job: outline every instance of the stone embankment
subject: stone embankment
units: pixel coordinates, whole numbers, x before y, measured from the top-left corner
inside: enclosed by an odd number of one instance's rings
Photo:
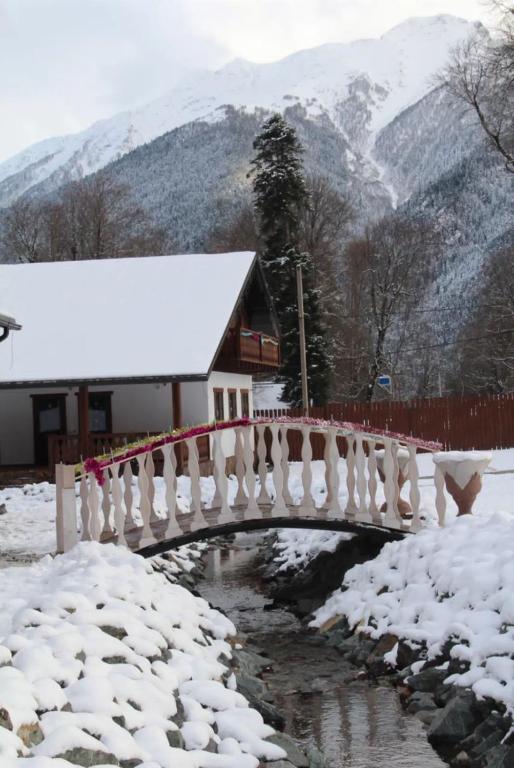
[[[320,627],[319,633],[355,670],[355,678],[370,680],[374,684],[395,686],[405,710],[419,718],[425,726],[428,740],[440,756],[453,768],[514,768],[514,728],[512,718],[504,705],[491,698],[477,698],[472,690],[444,682],[453,674],[461,674],[469,670],[469,663],[453,658],[451,649],[458,641],[448,641],[436,658],[428,659],[424,645],[414,647],[389,633],[372,640],[359,626],[351,629],[345,616],[333,617]],[[345,573],[356,564],[376,555],[383,543],[367,535],[341,543],[333,553],[322,552],[297,573],[291,569],[278,573],[273,561],[276,553],[271,546],[265,553],[266,562],[263,571],[270,593],[278,604],[287,604],[289,609],[305,619],[324,602],[333,589],[340,588]]]

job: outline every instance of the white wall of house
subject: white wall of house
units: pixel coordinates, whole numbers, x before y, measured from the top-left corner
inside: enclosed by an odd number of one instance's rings
[[[182,422],[184,426],[193,426],[198,424],[207,423],[209,420],[208,381],[195,382],[181,383],[181,400]]]
[[[32,464],[34,460],[32,395],[65,393],[67,434],[78,434],[78,419],[77,396],[78,388],[54,387],[47,388],[8,390],[0,390],[0,464]],[[172,424],[172,403],[171,384],[133,384],[112,386],[106,385],[91,386],[90,391],[111,391],[112,423],[113,432],[151,432],[168,430]]]
[[[51,387],[32,389],[0,390],[0,465],[30,464],[34,463],[32,395],[65,393],[67,431],[70,435],[78,433],[77,388]],[[152,432],[168,430],[172,424],[172,384],[129,384],[116,386],[100,385],[90,387],[90,391],[111,391],[112,421],[113,432]],[[228,389],[237,390],[237,414],[241,416],[241,389],[249,390],[250,415],[253,409],[252,394],[252,376],[213,372],[207,382],[181,382],[182,419],[185,426],[214,421],[214,388],[224,389],[224,401],[225,419],[229,418]],[[224,435],[224,449],[227,456],[234,453],[234,432]]]

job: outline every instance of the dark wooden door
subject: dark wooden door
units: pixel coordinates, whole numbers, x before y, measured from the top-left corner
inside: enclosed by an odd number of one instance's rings
[[[66,421],[65,394],[47,394],[43,395],[33,395],[34,449],[34,460],[36,465],[40,466],[48,464],[48,436],[55,434],[66,435]]]

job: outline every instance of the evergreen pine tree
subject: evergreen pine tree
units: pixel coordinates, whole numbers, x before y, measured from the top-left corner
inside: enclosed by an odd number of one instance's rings
[[[296,264],[302,265],[309,397],[317,405],[325,404],[327,398],[331,365],[326,336],[326,329],[322,320],[319,292],[315,288],[312,259],[309,254],[299,252],[299,210],[309,202],[304,178],[302,158],[303,149],[294,130],[281,115],[275,114],[265,122],[253,145],[256,153],[252,163],[254,201],[258,220],[261,257],[281,327],[281,342],[282,364],[277,379],[284,385],[281,398],[295,407],[302,403],[296,275]]]

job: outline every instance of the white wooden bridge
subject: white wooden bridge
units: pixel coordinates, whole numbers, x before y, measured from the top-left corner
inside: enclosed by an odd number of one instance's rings
[[[80,468],[62,464],[56,466],[57,502],[57,551],[67,551],[80,539],[117,543],[149,556],[185,543],[228,533],[274,527],[305,527],[350,531],[369,526],[393,538],[418,531],[422,526],[416,454],[418,449],[437,451],[439,445],[389,433],[380,433],[359,425],[298,418],[244,419],[196,428],[180,433],[161,436],[111,455],[89,459]],[[288,436],[291,430],[299,432],[302,438],[301,495],[293,500]],[[315,433],[323,435],[325,492],[321,501],[313,496],[313,458],[311,436]],[[213,481],[200,476],[198,441],[208,435],[210,440],[213,460]],[[436,507],[440,526],[444,525],[445,513],[444,476],[435,469]],[[187,453],[187,481],[177,475],[176,445],[182,445]],[[232,445],[234,476],[229,480],[223,445],[228,441]],[[400,496],[402,484],[409,477],[408,520],[405,515],[406,503]],[[378,508],[377,488],[383,479],[385,503]],[[162,479],[156,476],[156,465],[162,467]],[[204,493],[210,481],[210,500]],[[342,461],[346,463],[346,472],[341,470]]]

